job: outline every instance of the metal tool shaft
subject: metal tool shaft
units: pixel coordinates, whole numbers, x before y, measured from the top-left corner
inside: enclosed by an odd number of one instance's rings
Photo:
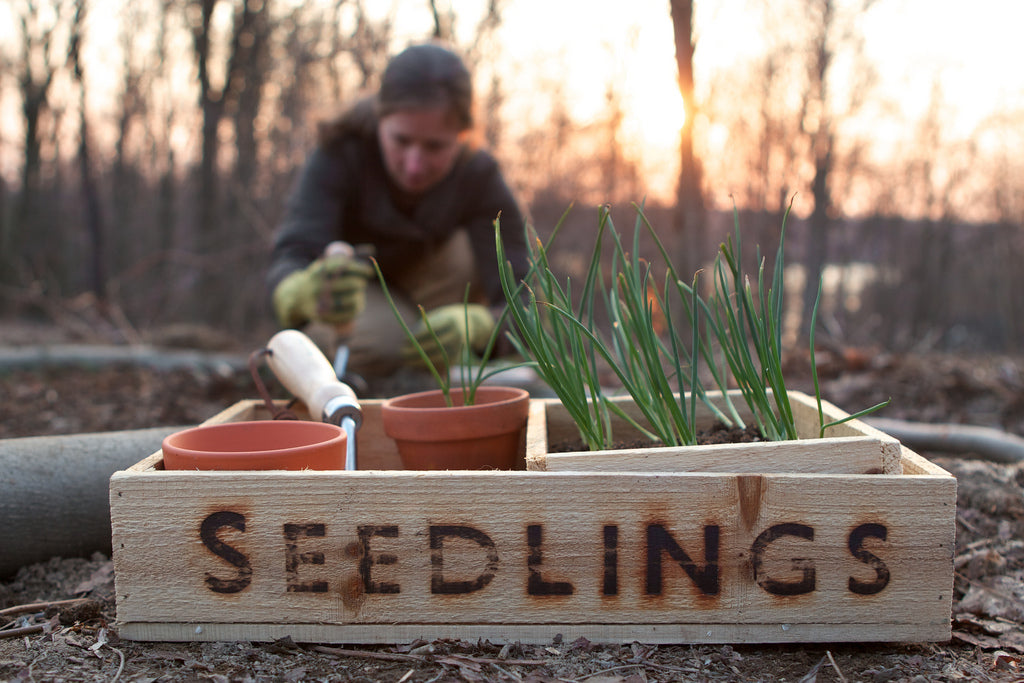
[[[356,432],[357,426],[353,417],[345,416],[341,422],[341,428],[345,431],[347,439],[346,444],[346,452],[345,469],[349,471],[353,471],[358,469],[356,450]]]
[[[338,380],[330,363],[309,337],[296,329],[277,332],[268,343],[269,355],[268,364],[276,376],[290,392],[305,403],[313,418],[341,426],[346,431],[346,469],[356,469],[356,433],[362,422],[362,413],[354,391],[349,386]]]

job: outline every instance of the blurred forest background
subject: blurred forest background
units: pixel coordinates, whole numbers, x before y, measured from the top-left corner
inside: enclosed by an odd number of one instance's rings
[[[370,0],[125,0],[117,4],[116,23],[94,21],[97,0],[5,0],[0,70],[0,318],[39,317],[109,325],[111,341],[132,341],[140,331],[179,322],[206,324],[242,339],[264,340],[274,330],[262,279],[273,232],[295,173],[312,147],[316,122],[362,91],[372,90],[388,57],[412,40],[443,39],[463,53],[476,77],[479,133],[500,160],[539,233],[548,234],[569,205],[575,203],[556,253],[565,274],[582,273],[597,226],[597,204],[612,204],[617,228],[630,235],[635,217],[630,203],[646,201],[646,214],[687,273],[708,264],[738,211],[749,258],[755,244],[772,255],[786,206],[794,204],[786,240],[793,327],[806,329],[815,288],[801,287],[823,275],[827,290],[819,332],[845,344],[895,349],[1019,352],[1024,341],[1024,242],[1024,137],[1021,112],[996,112],[968,135],[954,136],[945,118],[948,93],[936,82],[924,117],[905,122],[874,89],[879,67],[865,57],[859,21],[873,0],[749,0],[762,13],[768,48],[738,70],[708,76],[714,83],[699,87],[701,44],[692,0],[665,2],[664,20],[674,34],[677,83],[686,110],[673,151],[673,191],[654,194],[623,132],[627,73],[609,74],[599,116],[578,122],[552,63],[550,80],[530,85],[535,121],[523,122],[508,94],[519,75],[500,68],[503,59],[529,47],[502,43],[496,38],[511,0],[392,0],[384,12]],[[116,70],[83,59],[89,46],[115,56]],[[879,143],[899,150],[882,162],[874,151]],[[407,17],[414,7],[423,24],[410,29]]]

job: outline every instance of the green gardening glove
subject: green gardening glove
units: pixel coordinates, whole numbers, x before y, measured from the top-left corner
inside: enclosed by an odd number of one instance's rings
[[[426,312],[426,321],[421,320],[413,331],[416,341],[426,352],[435,368],[444,368],[446,352],[450,364],[458,363],[464,345],[468,344],[470,349],[478,354],[484,352],[496,322],[488,308],[478,304],[448,304]],[[407,365],[422,365],[422,359],[414,344],[407,340],[402,350],[403,359]]]
[[[279,322],[283,327],[298,327],[310,321],[318,321],[337,326],[350,323],[364,310],[366,301],[365,292],[368,278],[374,275],[372,266],[360,259],[345,255],[329,255],[318,259],[304,269],[289,274],[278,284],[273,293],[273,306]]]

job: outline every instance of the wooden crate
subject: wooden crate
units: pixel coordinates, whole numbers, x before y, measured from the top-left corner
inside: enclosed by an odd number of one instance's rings
[[[819,438],[818,406],[813,398],[799,392],[790,392],[790,399],[800,440],[757,443],[733,443],[676,448],[631,448],[592,452],[587,451],[549,452],[554,445],[570,443],[579,439],[575,425],[559,402],[552,400],[534,401],[535,411],[531,416],[526,458],[529,469],[547,471],[674,471],[738,473],[901,474],[905,453],[897,440],[858,420],[830,427],[823,438]],[[626,420],[616,417],[612,421],[614,434],[624,442],[642,439],[641,435]],[[849,415],[824,400],[821,407],[825,423],[837,422]],[[732,391],[729,397],[736,412],[748,423],[754,419],[737,391]],[[702,402],[697,405],[696,422],[698,426],[712,425],[716,418]],[[644,423],[642,415],[631,401],[620,400],[620,406],[635,422]],[[723,413],[726,409],[724,399],[713,401]]]
[[[527,441],[528,471],[478,472],[402,472],[396,450],[379,428],[379,402],[366,400],[358,444],[360,472],[164,472],[159,452],[112,476],[110,491],[119,634],[132,640],[271,640],[287,636],[302,642],[375,643],[444,638],[541,643],[584,636],[594,642],[721,643],[876,641],[945,641],[950,637],[956,480],[945,471],[856,420],[835,429],[824,439],[693,448],[551,454],[547,446],[574,433],[560,404],[539,399],[532,402]],[[259,401],[234,405],[209,422],[268,418]],[[801,396],[801,424],[817,425],[817,407]]]

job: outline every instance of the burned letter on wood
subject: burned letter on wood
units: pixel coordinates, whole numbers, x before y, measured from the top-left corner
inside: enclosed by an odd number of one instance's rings
[[[719,591],[719,567],[718,563],[720,528],[716,525],[704,525],[704,548],[705,564],[702,566],[693,561],[663,525],[659,524],[650,524],[647,528],[647,570],[646,591],[647,595],[660,595],[662,591],[662,554],[667,553],[686,573],[704,595],[717,595]]]
[[[883,541],[887,541],[887,528],[883,525],[875,523],[860,524],[850,534],[848,540],[848,547],[850,552],[855,558],[871,567],[875,573],[875,579],[866,581],[850,577],[848,583],[849,590],[855,594],[866,595],[872,595],[880,592],[888,585],[890,578],[890,572],[885,562],[863,547],[865,540],[870,537]]]
[[[429,530],[432,572],[431,579],[431,593],[436,594],[465,594],[480,590],[490,583],[496,572],[499,559],[495,544],[490,537],[473,527],[456,525],[432,525]],[[486,554],[486,567],[478,576],[471,580],[446,580],[445,575],[444,542],[445,538],[458,538],[471,541],[480,546]]]
[[[787,581],[774,578],[764,574],[763,567],[765,554],[770,544],[784,536],[790,536],[811,541],[815,540],[813,527],[797,523],[781,523],[768,528],[756,538],[751,548],[754,577],[759,586],[772,595],[787,596],[799,595],[813,592],[816,587],[816,574],[813,561],[805,558],[791,558],[792,568],[799,573],[799,578]]]
[[[304,564],[321,565],[325,563],[324,553],[317,551],[299,552],[298,547],[299,538],[316,537],[323,538],[326,533],[326,527],[323,523],[303,524],[285,523],[283,530],[285,541],[285,556],[286,590],[290,592],[302,592],[325,593],[329,590],[327,581],[319,580],[304,582],[299,580],[299,567]]]
[[[250,585],[252,578],[252,568],[248,557],[237,549],[227,544],[218,537],[218,532],[225,527],[230,527],[243,532],[245,531],[246,520],[244,515],[231,511],[219,511],[207,516],[200,525],[200,538],[204,546],[218,557],[237,568],[235,576],[228,578],[220,578],[208,572],[204,581],[212,592],[229,594],[241,592]]]
[[[362,525],[357,528],[361,549],[361,557],[359,565],[359,574],[363,581],[364,593],[369,594],[397,594],[401,592],[399,584],[391,582],[375,581],[371,578],[371,570],[373,565],[394,565],[398,560],[394,554],[386,553],[372,554],[370,550],[370,539],[375,536],[395,539],[398,535],[398,527],[391,525]]]
[[[549,596],[556,595],[572,595],[574,591],[572,583],[561,581],[547,581],[542,575],[539,568],[542,563],[542,551],[543,529],[542,525],[528,525],[527,530],[527,540],[529,549],[528,562],[529,575],[528,580],[528,594]]]

